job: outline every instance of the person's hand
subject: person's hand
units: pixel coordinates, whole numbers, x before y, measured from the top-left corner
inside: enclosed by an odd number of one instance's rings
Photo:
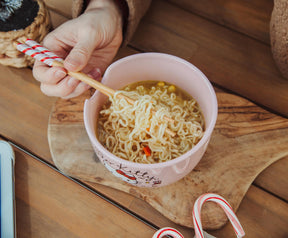
[[[64,67],[70,71],[81,71],[89,75],[95,79],[99,79],[101,75],[112,61],[122,42],[122,18],[119,10],[113,0],[99,0],[95,1],[91,0],[85,12],[77,18],[69,21],[60,26],[45,37],[43,44],[44,46],[64,59]],[[89,86],[67,75],[65,69],[60,67],[50,67],[36,60],[33,69],[33,74],[36,79],[41,82],[41,89],[43,93],[49,96],[56,96],[64,98],[71,98],[79,95],[89,88]]]

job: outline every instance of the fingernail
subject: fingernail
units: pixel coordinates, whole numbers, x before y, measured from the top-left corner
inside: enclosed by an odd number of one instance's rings
[[[66,75],[66,73],[65,72],[61,70],[57,70],[55,73],[55,77],[59,79],[61,79],[65,77]]]
[[[96,68],[96,70],[101,76],[101,72],[100,68]]]
[[[68,80],[68,84],[67,82],[68,86],[73,87],[77,85],[78,84],[78,80],[72,77]]]
[[[95,79],[99,78],[100,76],[101,78],[101,70],[98,68],[94,69],[93,69],[89,72],[89,76],[90,75]]]

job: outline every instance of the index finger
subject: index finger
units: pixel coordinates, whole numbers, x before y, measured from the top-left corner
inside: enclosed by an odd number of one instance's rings
[[[39,61],[35,61],[32,73],[33,73],[34,78],[38,81],[42,83],[51,84],[56,84],[64,78],[67,74],[66,70],[64,68],[58,67],[50,67],[43,63]]]
[[[44,46],[54,53],[58,56],[64,59],[65,59],[68,54],[70,51],[72,47],[69,46],[60,40],[57,36],[55,32],[51,32],[44,38],[43,42],[43,46]]]

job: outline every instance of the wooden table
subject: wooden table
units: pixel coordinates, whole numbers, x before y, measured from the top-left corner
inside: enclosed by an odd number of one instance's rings
[[[159,227],[169,226],[177,228],[187,237],[193,237],[194,229],[178,226],[163,216],[145,202],[130,195],[108,187],[83,181],[77,181],[60,173],[54,165],[50,153],[47,138],[48,119],[53,105],[57,99],[43,95],[40,90],[38,82],[34,80],[30,68],[17,69],[0,65],[1,86],[0,91],[0,137],[12,143],[16,156],[16,186],[17,237],[151,237]],[[118,58],[139,52],[155,51],[174,54],[191,62],[201,69],[214,84],[216,90],[226,90],[241,95],[278,114],[287,115],[288,89],[288,81],[282,78],[274,64],[270,51],[268,31],[269,18],[273,5],[272,0],[256,0],[251,3],[235,0],[227,2],[223,1],[201,1],[202,5],[196,1],[154,1],[148,13],[144,18],[130,44],[119,51]],[[246,231],[247,237],[288,237],[288,173],[288,157],[286,156],[270,166],[257,177],[245,196],[238,210],[237,215]],[[51,12],[52,24],[56,26],[70,18],[69,8],[72,1],[61,1],[62,10],[56,9],[57,1],[46,0]],[[229,223],[219,230],[209,232],[218,237],[234,237],[234,231]],[[255,93],[256,84],[258,93]]]

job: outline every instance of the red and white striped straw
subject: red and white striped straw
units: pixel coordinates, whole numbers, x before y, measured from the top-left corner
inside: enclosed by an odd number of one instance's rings
[[[37,42],[31,39],[27,38],[25,40],[25,44],[26,44],[31,47],[31,48],[36,50],[42,53],[42,54],[46,54],[48,56],[52,59],[56,60],[60,62],[61,62],[65,61],[54,53],[49,50],[41,45]]]
[[[22,52],[50,66],[52,66],[54,60],[55,60],[54,58],[49,56],[46,54],[40,52],[32,48],[25,44],[19,43],[17,43],[16,46],[17,49]]]
[[[193,214],[193,220],[195,232],[195,237],[198,238],[204,238],[204,233],[202,228],[201,217],[201,213],[200,215],[202,205],[207,201],[211,201],[216,203],[221,206],[222,209],[224,210],[230,221],[238,238],[244,237],[245,233],[239,221],[230,205],[225,199],[220,196],[216,194],[208,193],[209,194],[204,194],[197,199],[194,205]]]
[[[173,228],[167,227],[159,229],[156,233],[155,232],[152,238],[160,238],[164,237],[163,238],[168,236],[172,238],[184,238],[184,236],[177,230]]]

